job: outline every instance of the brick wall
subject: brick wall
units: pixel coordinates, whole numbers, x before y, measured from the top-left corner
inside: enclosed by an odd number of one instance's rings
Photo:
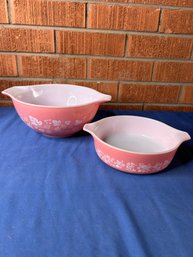
[[[66,83],[84,85],[112,95],[112,102],[104,107],[109,108],[151,110],[193,111],[193,0],[89,0],[85,1],[43,0],[0,0],[0,90],[15,85],[24,85],[46,83]],[[9,106],[11,101],[0,93],[0,106]]]

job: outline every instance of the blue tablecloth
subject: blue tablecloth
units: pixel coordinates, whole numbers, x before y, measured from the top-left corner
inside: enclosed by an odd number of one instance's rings
[[[100,161],[95,152],[92,137],[84,131],[70,138],[54,139],[45,137],[28,128],[20,119],[13,108],[0,108],[0,257],[128,257],[193,257],[193,140],[184,142],[178,150],[173,161],[165,171],[151,175],[133,175],[117,171]],[[120,114],[128,114],[144,116],[159,120],[179,129],[187,131],[193,137],[193,113],[187,113],[124,111],[101,111],[97,113],[95,120],[105,117]]]

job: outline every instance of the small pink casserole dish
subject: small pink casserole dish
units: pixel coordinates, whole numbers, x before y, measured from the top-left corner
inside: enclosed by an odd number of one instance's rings
[[[12,98],[13,103],[18,114],[25,124],[32,128],[34,130],[47,136],[54,137],[67,137],[81,130],[85,124],[91,121],[95,115],[98,109],[100,104],[111,100],[111,96],[100,93],[97,91],[86,87],[64,84],[47,84],[43,85],[23,86],[12,87],[5,90],[2,93]]]
[[[189,134],[183,131],[178,130],[161,122],[157,121],[153,119],[136,116],[126,116],[116,116],[105,118],[96,122],[86,124],[83,129],[93,136],[96,152],[101,160],[110,166],[124,172],[140,174],[147,174],[159,172],[167,167],[172,160],[178,148],[182,142],[190,139]]]

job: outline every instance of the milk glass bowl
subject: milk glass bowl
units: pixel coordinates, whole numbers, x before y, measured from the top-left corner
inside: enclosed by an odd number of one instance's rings
[[[64,84],[43,84],[45,85],[21,86],[17,86],[6,89],[2,93],[10,97],[18,114],[25,124],[34,130],[47,136],[54,137],[65,137],[70,136],[79,131],[83,128],[84,124],[91,121],[95,115],[98,109],[100,104],[112,100],[110,95],[103,94],[97,91],[86,87]]]
[[[136,116],[122,115],[124,116],[116,116],[105,118],[96,122],[85,125],[83,129],[93,136],[96,152],[101,160],[110,166],[121,171],[139,174],[148,174],[158,172],[164,169],[169,165],[181,143],[190,139],[189,133],[176,129],[161,122],[153,119]]]

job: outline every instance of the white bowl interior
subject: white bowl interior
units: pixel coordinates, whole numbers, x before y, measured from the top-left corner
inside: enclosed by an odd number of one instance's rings
[[[115,133],[111,135],[106,136],[103,140],[107,143],[115,147],[125,150],[133,152],[137,152],[150,153],[155,152],[153,153],[160,152],[167,150],[167,148],[159,142],[156,141],[150,137],[146,135],[140,134],[142,135],[136,134],[132,134],[128,132],[129,133]]]
[[[94,129],[94,134],[106,143],[118,148],[121,149],[133,152],[144,153],[158,153],[168,151],[173,148],[175,148],[179,141],[178,135],[179,131],[161,122],[152,119],[135,116],[116,116],[112,117],[106,118],[98,122]]]
[[[27,103],[36,105],[51,106],[62,106],[67,107],[87,104],[101,99],[101,97],[105,95],[92,89],[86,87],[64,84],[49,84],[47,85],[24,86],[14,87],[9,90],[11,90],[10,94],[18,100]]]

